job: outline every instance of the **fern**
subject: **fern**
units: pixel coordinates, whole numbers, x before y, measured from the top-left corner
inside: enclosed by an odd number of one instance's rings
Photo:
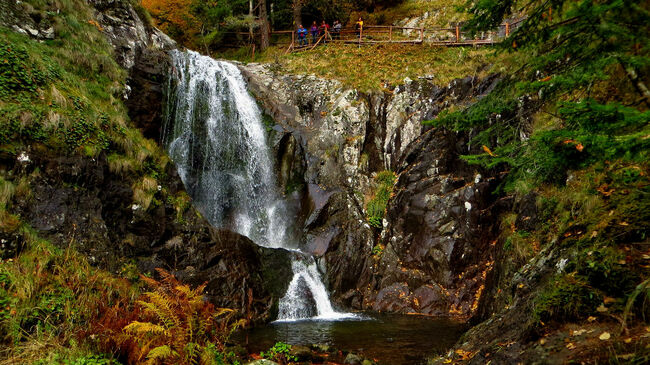
[[[223,351],[229,338],[234,331],[248,323],[245,319],[234,320],[237,312],[231,309],[223,308],[216,309],[203,299],[204,284],[193,289],[179,282],[174,276],[163,270],[157,269],[161,279],[157,280],[149,278],[142,278],[153,290],[142,294],[141,298],[136,302],[142,310],[138,320],[132,322],[123,328],[124,339],[138,344],[139,359],[146,358],[148,363],[179,364],[192,364],[205,363],[202,358],[213,349]]]
[[[149,363],[154,363],[159,360],[163,361],[170,358],[178,356],[178,353],[170,348],[170,347],[166,345],[162,345],[152,349],[147,355],[147,359]]]
[[[135,321],[124,327],[124,331],[130,334],[140,335],[142,334],[157,335],[161,335],[168,336],[169,332],[162,326],[151,323],[141,322]]]

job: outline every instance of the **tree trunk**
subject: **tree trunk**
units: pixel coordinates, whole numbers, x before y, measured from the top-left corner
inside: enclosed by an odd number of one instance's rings
[[[267,5],[266,0],[259,0],[259,8],[260,30],[261,36],[260,47],[260,51],[263,51],[270,46],[270,25],[267,12]]]
[[[293,11],[294,27],[297,27],[302,24],[302,9],[304,1],[305,0],[293,0]]]

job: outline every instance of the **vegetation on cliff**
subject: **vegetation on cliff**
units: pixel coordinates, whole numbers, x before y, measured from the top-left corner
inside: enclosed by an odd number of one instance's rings
[[[513,211],[504,215],[502,223],[503,266],[495,293],[497,302],[508,308],[514,301],[527,302],[534,314],[519,330],[544,339],[566,323],[598,322],[604,325],[613,319],[621,326],[609,353],[587,342],[570,345],[582,347],[582,356],[617,361],[623,353],[627,360],[643,362],[650,356],[647,349],[634,345],[644,341],[627,330],[644,324],[648,317],[648,267],[646,247],[648,241],[649,201],[648,160],[650,124],[649,97],[646,87],[650,62],[648,30],[650,10],[641,3],[630,1],[590,2],[555,1],[547,3],[530,2],[525,4],[525,12],[529,17],[500,50],[520,59],[521,67],[506,76],[495,91],[468,108],[447,112],[429,123],[462,132],[474,131],[471,142],[477,152],[463,157],[466,161],[484,168],[508,171],[501,189],[517,202]],[[514,277],[532,269],[526,264],[544,257],[553,257],[553,252],[561,256],[556,273],[545,275],[528,296],[507,289]],[[477,31],[492,28],[516,8],[513,2],[486,2],[471,3],[468,10],[473,16],[468,25]],[[476,341],[455,354],[456,360],[468,360],[478,355],[485,356],[486,347]],[[480,333],[490,327],[486,324],[473,332]],[[610,340],[609,332],[601,340]]]
[[[75,0],[47,1],[34,0],[6,6],[17,6],[22,15],[50,23],[55,36],[41,41],[3,26],[5,19],[0,18],[0,132],[0,346],[0,363],[72,364],[116,364],[118,355],[125,361],[132,355],[141,353],[138,340],[142,334],[140,330],[123,331],[124,327],[137,321],[157,324],[146,308],[154,312],[161,309],[146,304],[157,298],[154,294],[177,282],[167,275],[162,284],[147,278],[140,278],[137,266],[126,257],[114,262],[119,267],[112,273],[90,265],[108,257],[81,256],[76,249],[87,227],[74,227],[70,233],[51,242],[42,237],[50,228],[35,230],[24,215],[25,209],[34,203],[37,188],[61,185],[79,194],[92,188],[92,183],[83,179],[93,172],[83,170],[94,162],[107,161],[107,174],[116,174],[130,186],[132,193],[123,204],[146,212],[158,207],[174,207],[173,214],[179,221],[184,219],[190,200],[185,192],[169,193],[164,183],[168,158],[157,142],[148,139],[130,122],[123,101],[128,95],[126,71],[115,63],[113,51],[87,3]],[[177,314],[164,320],[180,320],[185,326],[199,324],[189,338],[177,337],[170,354],[191,358],[187,353],[199,349],[213,357],[203,363],[222,364],[225,356],[224,339],[232,329],[230,317],[214,318],[211,306],[203,300],[202,288],[193,289],[179,284],[172,287],[174,301],[183,301],[179,308],[169,305]],[[61,161],[77,161],[79,174],[73,170],[68,181],[52,181],[43,168],[54,166]],[[154,292],[143,293],[145,284],[153,285]],[[35,167],[35,156],[46,163]],[[44,211],[45,219],[59,219]],[[141,358],[154,358],[150,350]],[[85,225],[97,224],[92,217]],[[155,303],[166,310],[167,303]],[[131,357],[131,363],[142,362]],[[54,201],[61,196],[49,196]]]

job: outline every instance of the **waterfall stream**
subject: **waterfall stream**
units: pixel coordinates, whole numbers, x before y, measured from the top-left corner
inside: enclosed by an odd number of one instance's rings
[[[294,276],[285,295],[280,299],[278,320],[293,320],[309,318],[328,319],[346,318],[352,315],[334,311],[316,265],[314,258],[299,251],[297,240],[288,233],[291,227],[290,214],[276,183],[270,151],[267,143],[261,112],[254,99],[249,93],[239,69],[231,63],[215,60],[192,51],[171,51],[173,66],[171,72],[163,140],[170,156],[177,166],[180,177],[196,206],[213,226],[232,230],[248,237],[260,246],[293,250],[292,268]]]

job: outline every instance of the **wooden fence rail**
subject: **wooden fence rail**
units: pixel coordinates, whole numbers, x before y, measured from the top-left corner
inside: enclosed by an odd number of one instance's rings
[[[296,32],[292,30],[284,30],[270,31],[270,44],[286,47],[286,53],[313,49],[319,45],[330,43],[340,43],[364,45],[375,44],[421,44],[425,43],[433,45],[450,47],[491,45],[497,43],[510,36],[513,31],[517,29],[526,18],[522,18],[514,21],[503,23],[496,29],[478,34],[471,38],[468,32],[464,31],[462,25],[456,25],[449,27],[407,27],[374,25],[364,26],[361,30],[345,28],[338,32],[327,31],[323,34],[319,33],[315,38],[311,34],[307,34],[306,41],[307,45],[300,45]],[[261,36],[259,32],[230,32],[240,37],[256,38]]]

